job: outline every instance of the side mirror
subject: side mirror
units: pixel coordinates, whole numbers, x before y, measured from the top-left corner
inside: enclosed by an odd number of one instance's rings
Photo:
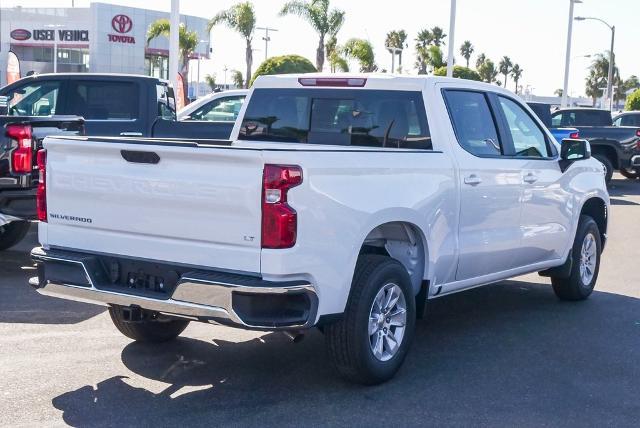
[[[579,139],[563,139],[561,144],[560,165],[563,172],[570,166],[570,164],[577,161],[589,159],[591,156],[591,150],[589,142],[587,140]]]
[[[0,96],[0,115],[7,115],[8,113],[8,106],[9,98],[6,96]]]

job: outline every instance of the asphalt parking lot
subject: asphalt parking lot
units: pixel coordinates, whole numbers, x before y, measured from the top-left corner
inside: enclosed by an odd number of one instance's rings
[[[571,303],[557,301],[547,280],[533,275],[430,301],[428,318],[419,322],[412,350],[397,377],[385,385],[367,388],[346,384],[334,375],[326,358],[322,334],[314,330],[296,345],[280,333],[257,333],[193,323],[177,341],[163,345],[145,345],[132,342],[116,332],[104,308],[39,296],[26,282],[34,273],[27,254],[36,243],[35,226],[26,241],[12,251],[0,253],[0,426],[106,426],[193,425],[270,426],[333,425],[350,426],[426,425],[449,426],[638,426],[640,422],[640,276],[638,272],[640,232],[640,182],[630,182],[617,175],[611,188],[612,208],[609,238],[596,291],[587,302]]]

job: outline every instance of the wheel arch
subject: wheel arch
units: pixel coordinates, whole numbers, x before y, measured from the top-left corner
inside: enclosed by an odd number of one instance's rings
[[[404,220],[383,222],[371,229],[363,239],[358,254],[379,254],[388,256],[400,262],[407,270],[412,282],[415,296],[422,290],[424,280],[428,278],[429,266],[429,248],[426,236],[421,228],[415,222]]]
[[[603,199],[598,196],[594,196],[585,200],[580,211],[580,215],[587,215],[594,219],[594,220],[598,226],[603,247],[606,241],[607,233],[608,217],[609,213],[607,204]]]

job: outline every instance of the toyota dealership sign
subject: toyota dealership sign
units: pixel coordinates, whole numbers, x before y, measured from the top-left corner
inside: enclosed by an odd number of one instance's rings
[[[133,22],[131,18],[127,15],[122,14],[118,14],[113,17],[111,21],[111,28],[118,34],[107,34],[109,42],[118,43],[135,44],[135,39],[133,36],[127,35],[133,28]]]

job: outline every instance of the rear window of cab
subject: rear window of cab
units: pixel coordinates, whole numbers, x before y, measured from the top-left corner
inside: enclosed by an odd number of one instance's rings
[[[239,139],[248,140],[350,146],[432,150],[432,145],[421,92],[415,91],[362,90],[346,89],[255,89],[249,101],[239,133]]]

